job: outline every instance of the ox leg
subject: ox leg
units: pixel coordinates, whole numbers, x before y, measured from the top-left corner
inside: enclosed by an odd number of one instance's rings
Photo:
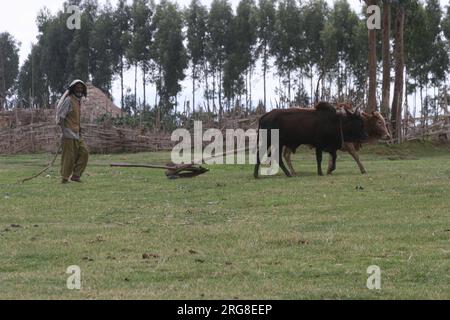
[[[284,159],[286,160],[286,163],[290,171],[293,176],[296,176],[297,174],[292,165],[291,159],[292,151],[290,148],[286,147],[284,147],[283,152]]]
[[[279,164],[281,168],[287,177],[292,177],[292,175],[286,167],[283,161],[283,153],[282,148],[280,148],[279,153]]]
[[[257,141],[256,164],[254,168],[254,178],[257,179],[259,178],[259,171],[261,164],[261,157],[260,152],[261,154],[260,144],[260,140],[261,138],[260,133],[260,129],[258,129],[257,136]],[[264,152],[267,151],[270,153],[271,140],[270,137],[271,133],[270,130],[267,130],[267,136],[263,137],[263,139],[267,139],[267,150],[263,150]]]
[[[367,172],[364,167],[359,158],[359,156],[353,144],[349,144],[347,147],[347,150],[349,153],[354,159],[357,163],[362,174],[367,174]]]
[[[329,175],[333,170],[332,167],[333,169],[333,159],[331,154],[330,153],[328,165],[328,169],[327,171]]]
[[[336,169],[336,165],[337,153],[336,151],[330,153],[330,157],[329,166],[327,172],[328,175],[331,175],[334,170]]]
[[[254,178],[257,179],[259,178],[259,171],[260,165],[261,164],[257,163],[254,168]]]
[[[318,148],[316,148],[316,157],[318,173],[319,176],[323,176],[323,174],[321,166],[322,160],[322,150]]]
[[[257,156],[256,163],[254,169],[254,178],[257,179],[259,178],[260,159],[259,150],[260,152],[259,146],[257,147],[257,151],[256,158]]]

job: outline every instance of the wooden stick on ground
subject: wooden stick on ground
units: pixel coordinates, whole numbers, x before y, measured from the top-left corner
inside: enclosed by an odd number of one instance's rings
[[[172,163],[168,163],[166,166],[158,165],[144,165],[138,164],[118,163],[114,163],[109,166],[114,167],[139,168],[162,169],[166,169],[166,175],[169,179],[186,178],[191,178],[205,173],[209,171],[208,169],[192,164],[186,164],[176,165]]]
[[[62,144],[60,144],[55,155],[53,159],[45,168],[35,175],[25,179],[21,180],[20,183],[22,184],[38,177],[44,173],[51,168],[54,164],[62,147]]]

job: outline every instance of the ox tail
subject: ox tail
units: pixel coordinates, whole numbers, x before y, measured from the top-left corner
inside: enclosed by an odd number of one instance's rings
[[[260,147],[259,145],[260,141],[260,135],[261,125],[259,122],[257,133],[257,139],[256,143],[257,143],[256,147],[258,148],[256,148],[257,154],[257,164],[260,164],[260,153],[259,155]]]
[[[261,119],[261,117],[258,122],[257,136],[256,145],[256,164],[254,170],[254,177],[257,178],[259,177],[259,170],[261,162],[260,161],[260,149],[259,145],[260,139]]]

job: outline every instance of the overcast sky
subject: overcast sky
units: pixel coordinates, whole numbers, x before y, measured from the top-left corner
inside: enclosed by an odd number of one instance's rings
[[[20,63],[22,64],[30,52],[31,44],[36,42],[36,37],[38,32],[35,21],[39,10],[45,6],[53,13],[62,8],[64,0],[1,0],[2,6],[0,13],[0,33],[6,31],[10,33],[21,43],[20,58]],[[253,82],[254,88],[253,90],[255,99],[261,98],[262,94],[257,94],[262,92],[262,81],[257,75]],[[190,80],[186,79],[183,83],[184,92],[180,98],[180,101],[184,100],[184,95],[188,96],[191,89],[190,84]],[[114,81],[113,94],[116,102],[120,100],[120,89],[118,81]],[[361,10],[361,5],[360,0],[348,0],[352,8],[359,14]],[[132,87],[134,82],[133,79],[134,75],[131,71],[125,78],[127,86]],[[176,2],[182,7],[187,6],[191,0],[177,0]],[[235,9],[240,0],[229,0]],[[440,0],[443,8],[448,5],[450,0]],[[203,4],[209,6],[212,0],[200,0]],[[153,97],[154,91],[149,86],[149,98]],[[106,2],[105,0],[98,0],[101,5]],[[334,0],[326,0],[331,6]],[[142,88],[139,88],[138,95],[141,95]],[[109,1],[115,6],[116,0]]]
[[[21,42],[20,60],[22,64],[30,51],[31,43],[36,41],[36,36],[38,32],[35,20],[40,9],[47,7],[53,13],[61,9],[64,2],[63,0],[1,0],[2,4],[2,9],[0,12],[0,32],[8,31],[18,40]],[[351,5],[360,12],[359,0],[348,0]],[[177,0],[176,2],[182,7],[187,6],[191,0]],[[239,0],[228,0],[233,6],[235,8],[239,2]],[[209,6],[212,0],[201,0],[202,4]],[[99,0],[99,4],[104,4],[107,0]],[[116,3],[116,0],[110,0],[110,1],[114,7]],[[327,0],[329,4],[333,4],[333,0]],[[127,1],[131,4],[132,0]]]

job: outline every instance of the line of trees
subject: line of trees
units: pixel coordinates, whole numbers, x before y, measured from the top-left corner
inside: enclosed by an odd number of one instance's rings
[[[8,98],[17,97],[19,106],[28,107],[35,105],[45,107],[53,104],[70,80],[77,77],[91,82],[110,95],[113,81],[119,77],[121,84],[121,107],[130,115],[142,111],[152,113],[157,127],[167,115],[173,116],[178,104],[177,97],[182,89],[180,84],[188,75],[192,81],[192,108],[220,116],[238,107],[248,112],[254,111],[252,86],[255,75],[262,75],[264,86],[263,100],[258,105],[263,108],[310,104],[321,99],[338,101],[351,100],[356,104],[364,105],[369,112],[379,108],[383,114],[391,119],[394,132],[399,135],[399,123],[403,113],[410,112],[407,97],[414,96],[413,105],[419,99],[421,115],[425,115],[438,110],[437,103],[438,92],[444,90],[448,78],[450,45],[450,5],[443,11],[438,0],[365,0],[363,11],[359,14],[353,11],[346,0],[336,0],[331,8],[325,0],[241,0],[235,11],[227,0],[213,0],[208,8],[198,0],[192,0],[188,7],[180,8],[176,3],[166,0],[156,3],[152,0],[118,0],[114,8],[108,3],[100,7],[97,0],[70,0],[63,6],[76,5],[82,9],[81,30],[68,30],[66,22],[70,14],[61,10],[54,15],[44,8],[37,17],[38,39],[19,71],[18,60],[18,44],[9,33],[0,34],[0,101],[3,108]],[[366,6],[375,4],[382,8],[382,30],[368,31],[366,24]],[[267,94],[267,77],[277,80],[275,105],[269,105]],[[135,71],[134,92],[124,87],[124,73],[130,69]],[[142,76],[143,98],[141,104],[136,97],[138,70]],[[146,90],[148,85],[154,86],[157,94],[151,102],[147,97]],[[392,81],[394,85],[392,96],[390,91]],[[406,93],[402,88],[406,81]]]

